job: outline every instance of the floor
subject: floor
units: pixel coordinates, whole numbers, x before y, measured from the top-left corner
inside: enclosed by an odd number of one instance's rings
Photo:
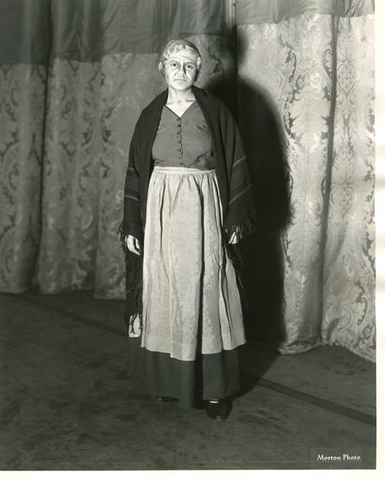
[[[123,318],[124,303],[119,301],[93,299],[92,292],[76,292],[57,295],[42,295],[34,290],[20,296],[0,294],[1,361],[0,448],[0,470],[135,470],[264,469],[375,469],[376,424],[375,395],[375,366],[339,347],[324,347],[304,354],[289,356],[278,355],[262,343],[251,340],[242,353],[242,393],[235,399],[232,414],[226,422],[216,422],[208,418],[202,409],[183,411],[175,404],[158,404],[152,399],[138,393],[125,375],[126,339]]]

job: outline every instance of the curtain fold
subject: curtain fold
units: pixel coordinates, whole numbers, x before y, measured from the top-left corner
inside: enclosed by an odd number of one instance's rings
[[[22,292],[31,286],[35,269],[40,239],[41,203],[41,179],[45,108],[45,99],[47,76],[47,68],[42,65],[14,64],[2,64],[0,68],[0,223],[0,287],[2,291],[16,293]]]
[[[239,117],[252,174],[261,230],[245,247],[255,254],[245,268],[252,281],[245,285],[250,301],[250,323],[284,353],[295,353],[324,344],[339,344],[372,361],[375,357],[374,308],[374,250],[373,13],[373,0],[270,0],[236,0],[238,53],[234,49],[234,26],[229,23],[231,2],[216,0],[65,0],[2,0],[0,10],[0,291],[19,293],[36,283],[44,294],[76,289],[93,289],[98,298],[125,298],[125,267],[118,239],[114,236],[122,215],[124,178],[131,135],[141,110],[166,86],[156,71],[160,50],[169,39],[181,36],[191,39],[202,51],[204,68],[197,83],[221,97]]]
[[[337,343],[371,360],[375,360],[375,233],[374,210],[375,176],[374,93],[374,44],[373,40],[374,24],[372,16],[363,16],[358,18],[342,19],[338,22],[336,45],[336,92],[335,115],[333,127],[333,148],[329,159],[332,163],[330,174],[330,185],[328,200],[327,225],[323,271],[323,313],[322,342],[330,344]]]

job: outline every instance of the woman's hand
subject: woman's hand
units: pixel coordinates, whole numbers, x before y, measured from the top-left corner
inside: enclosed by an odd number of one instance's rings
[[[125,240],[126,242],[127,247],[129,250],[131,252],[135,254],[140,255],[141,251],[140,241],[131,235],[127,235]]]
[[[237,244],[238,242],[238,237],[237,232],[233,232],[229,240],[229,244]]]

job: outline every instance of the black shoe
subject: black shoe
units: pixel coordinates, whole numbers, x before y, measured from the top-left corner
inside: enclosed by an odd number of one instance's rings
[[[215,402],[207,401],[206,404],[206,412],[209,417],[215,420],[222,421],[226,420],[230,414],[232,407],[230,400],[220,400]]]
[[[170,397],[155,397],[157,402],[162,403],[169,403],[176,402],[177,400],[176,398]]]

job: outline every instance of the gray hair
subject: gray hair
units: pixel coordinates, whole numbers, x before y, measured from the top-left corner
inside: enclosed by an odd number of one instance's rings
[[[158,66],[160,72],[164,76],[165,67],[165,63],[168,59],[172,53],[176,52],[183,49],[187,49],[196,56],[196,61],[197,71],[199,72],[201,68],[202,63],[202,59],[199,50],[196,45],[189,41],[184,39],[178,39],[168,42],[163,51],[160,58]]]

